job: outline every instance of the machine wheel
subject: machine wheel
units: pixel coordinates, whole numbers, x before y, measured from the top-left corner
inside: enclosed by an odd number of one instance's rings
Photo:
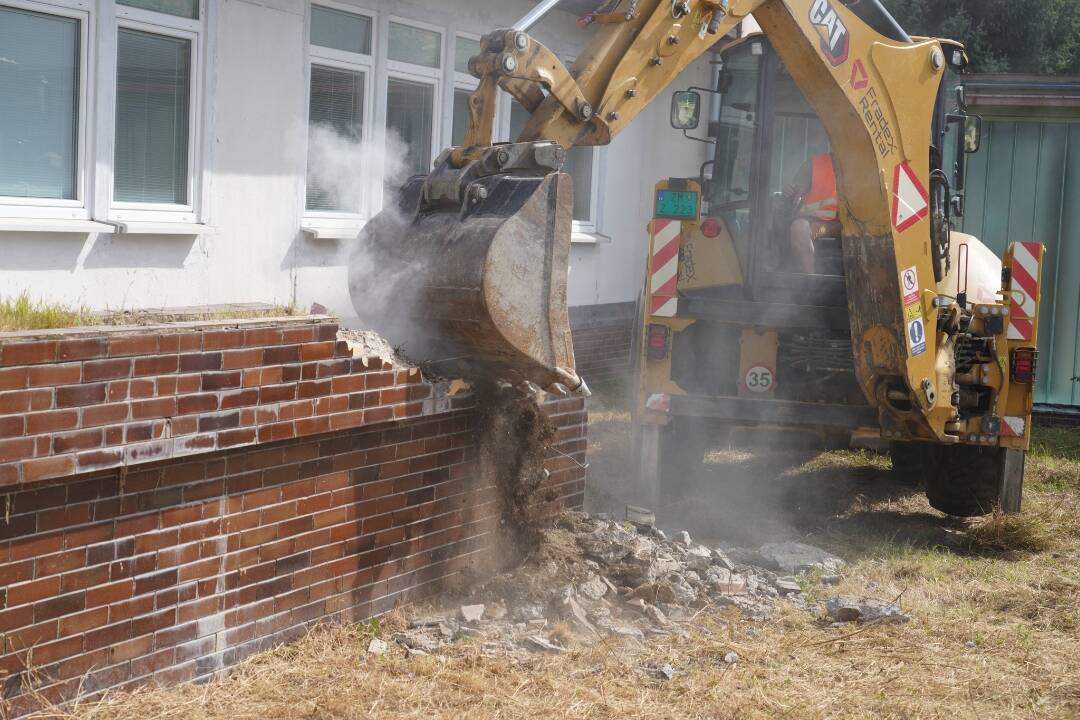
[[[661,429],[658,464],[659,488],[662,499],[667,500],[692,490],[703,469],[705,452],[710,444],[707,421],[690,418],[676,418],[667,426]]]
[[[898,484],[911,488],[917,488],[923,484],[925,475],[932,470],[927,461],[932,448],[923,443],[893,442],[890,445],[890,455],[892,462],[892,477]]]
[[[1021,508],[1025,455],[1022,451],[966,446],[948,446],[930,449],[926,454],[926,493],[931,506],[947,514],[960,517],[975,517],[990,514],[997,508],[1009,514],[1019,513]]]

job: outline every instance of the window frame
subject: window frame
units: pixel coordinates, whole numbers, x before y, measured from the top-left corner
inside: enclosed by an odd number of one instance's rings
[[[102,101],[101,116],[111,138],[107,148],[103,147],[102,159],[108,158],[101,179],[104,184],[102,192],[107,198],[106,221],[112,223],[148,222],[198,224],[204,203],[202,196],[204,157],[202,139],[205,96],[203,74],[206,61],[202,55],[205,42],[206,0],[200,0],[198,21],[163,13],[114,4],[114,17],[108,29],[109,43],[108,61],[104,63],[111,78],[112,93]],[[116,107],[119,34],[122,28],[159,36],[186,40],[191,43],[189,76],[187,199],[186,204],[144,203],[115,200]]]
[[[386,53],[382,55],[385,65],[384,79],[380,84],[382,107],[382,131],[389,131],[388,122],[389,81],[394,79],[432,86],[433,91],[432,102],[431,156],[428,160],[429,167],[442,149],[443,142],[443,117],[446,108],[443,92],[445,78],[454,74],[454,68],[449,64],[447,36],[451,30],[444,27],[430,24],[394,15],[386,15],[379,27],[386,38]],[[440,68],[436,68],[399,61],[389,60],[389,36],[391,23],[407,26],[436,33],[440,36]]]
[[[310,129],[311,73],[313,65],[364,74],[364,101],[362,141],[370,140],[375,121],[375,96],[377,61],[379,49],[378,15],[372,11],[334,0],[318,0],[306,4],[305,32],[306,60],[305,68],[304,119],[306,134],[304,140],[305,153],[304,178],[300,201],[304,229],[313,232],[340,227],[345,230],[360,229],[373,214],[373,189],[365,186],[361,198],[361,206],[358,212],[311,210],[307,208],[307,181]],[[371,53],[367,55],[311,44],[311,12],[316,7],[322,7],[340,12],[366,17],[371,22]]]
[[[0,7],[4,7],[79,20],[79,90],[76,97],[74,178],[75,199],[27,198],[12,196],[0,196],[0,219],[90,220],[92,215],[93,185],[91,181],[93,164],[90,157],[92,147],[89,117],[89,110],[94,104],[94,91],[91,80],[91,68],[96,62],[96,39],[92,30],[94,3],[86,0],[0,0]]]

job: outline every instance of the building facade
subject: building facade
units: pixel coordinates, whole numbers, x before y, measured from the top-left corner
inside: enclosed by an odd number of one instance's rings
[[[358,230],[383,204],[384,182],[427,169],[435,156],[464,133],[464,101],[476,82],[466,69],[482,33],[514,23],[533,6],[521,0],[257,0],[0,0],[0,238],[0,296],[28,295],[95,310],[254,302],[325,306],[347,321],[353,312],[347,288],[348,264]],[[569,301],[590,330],[624,326],[643,282],[652,185],[663,176],[697,176],[707,146],[687,141],[668,127],[667,97],[662,97],[609,147],[575,149],[567,166],[577,185]],[[565,60],[572,60],[590,40],[571,12],[557,11],[533,32]],[[505,141],[525,119],[507,95],[501,101],[496,134]],[[709,60],[703,57],[675,85],[709,85]]]

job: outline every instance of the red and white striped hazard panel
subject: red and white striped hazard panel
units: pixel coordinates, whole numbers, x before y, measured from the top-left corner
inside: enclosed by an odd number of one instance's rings
[[[1027,242],[1013,244],[1013,251],[1011,293],[1010,324],[1007,335],[1008,340],[1021,341],[1030,341],[1034,338],[1039,290],[1040,264],[1042,257],[1043,247],[1040,243]]]
[[[1001,429],[1001,436],[1005,437],[1020,438],[1025,437],[1026,429],[1026,420],[1022,417],[1007,416],[1002,418]]]
[[[651,315],[661,317],[675,317],[678,306],[677,293],[679,253],[681,242],[681,223],[675,220],[655,219],[653,223],[653,251],[651,261],[651,288],[650,309]]]

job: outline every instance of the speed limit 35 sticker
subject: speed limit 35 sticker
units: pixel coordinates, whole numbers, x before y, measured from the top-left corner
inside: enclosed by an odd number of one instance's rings
[[[744,377],[744,386],[751,392],[757,394],[762,394],[770,392],[775,388],[775,374],[773,370],[764,366],[755,366],[748,369]]]

